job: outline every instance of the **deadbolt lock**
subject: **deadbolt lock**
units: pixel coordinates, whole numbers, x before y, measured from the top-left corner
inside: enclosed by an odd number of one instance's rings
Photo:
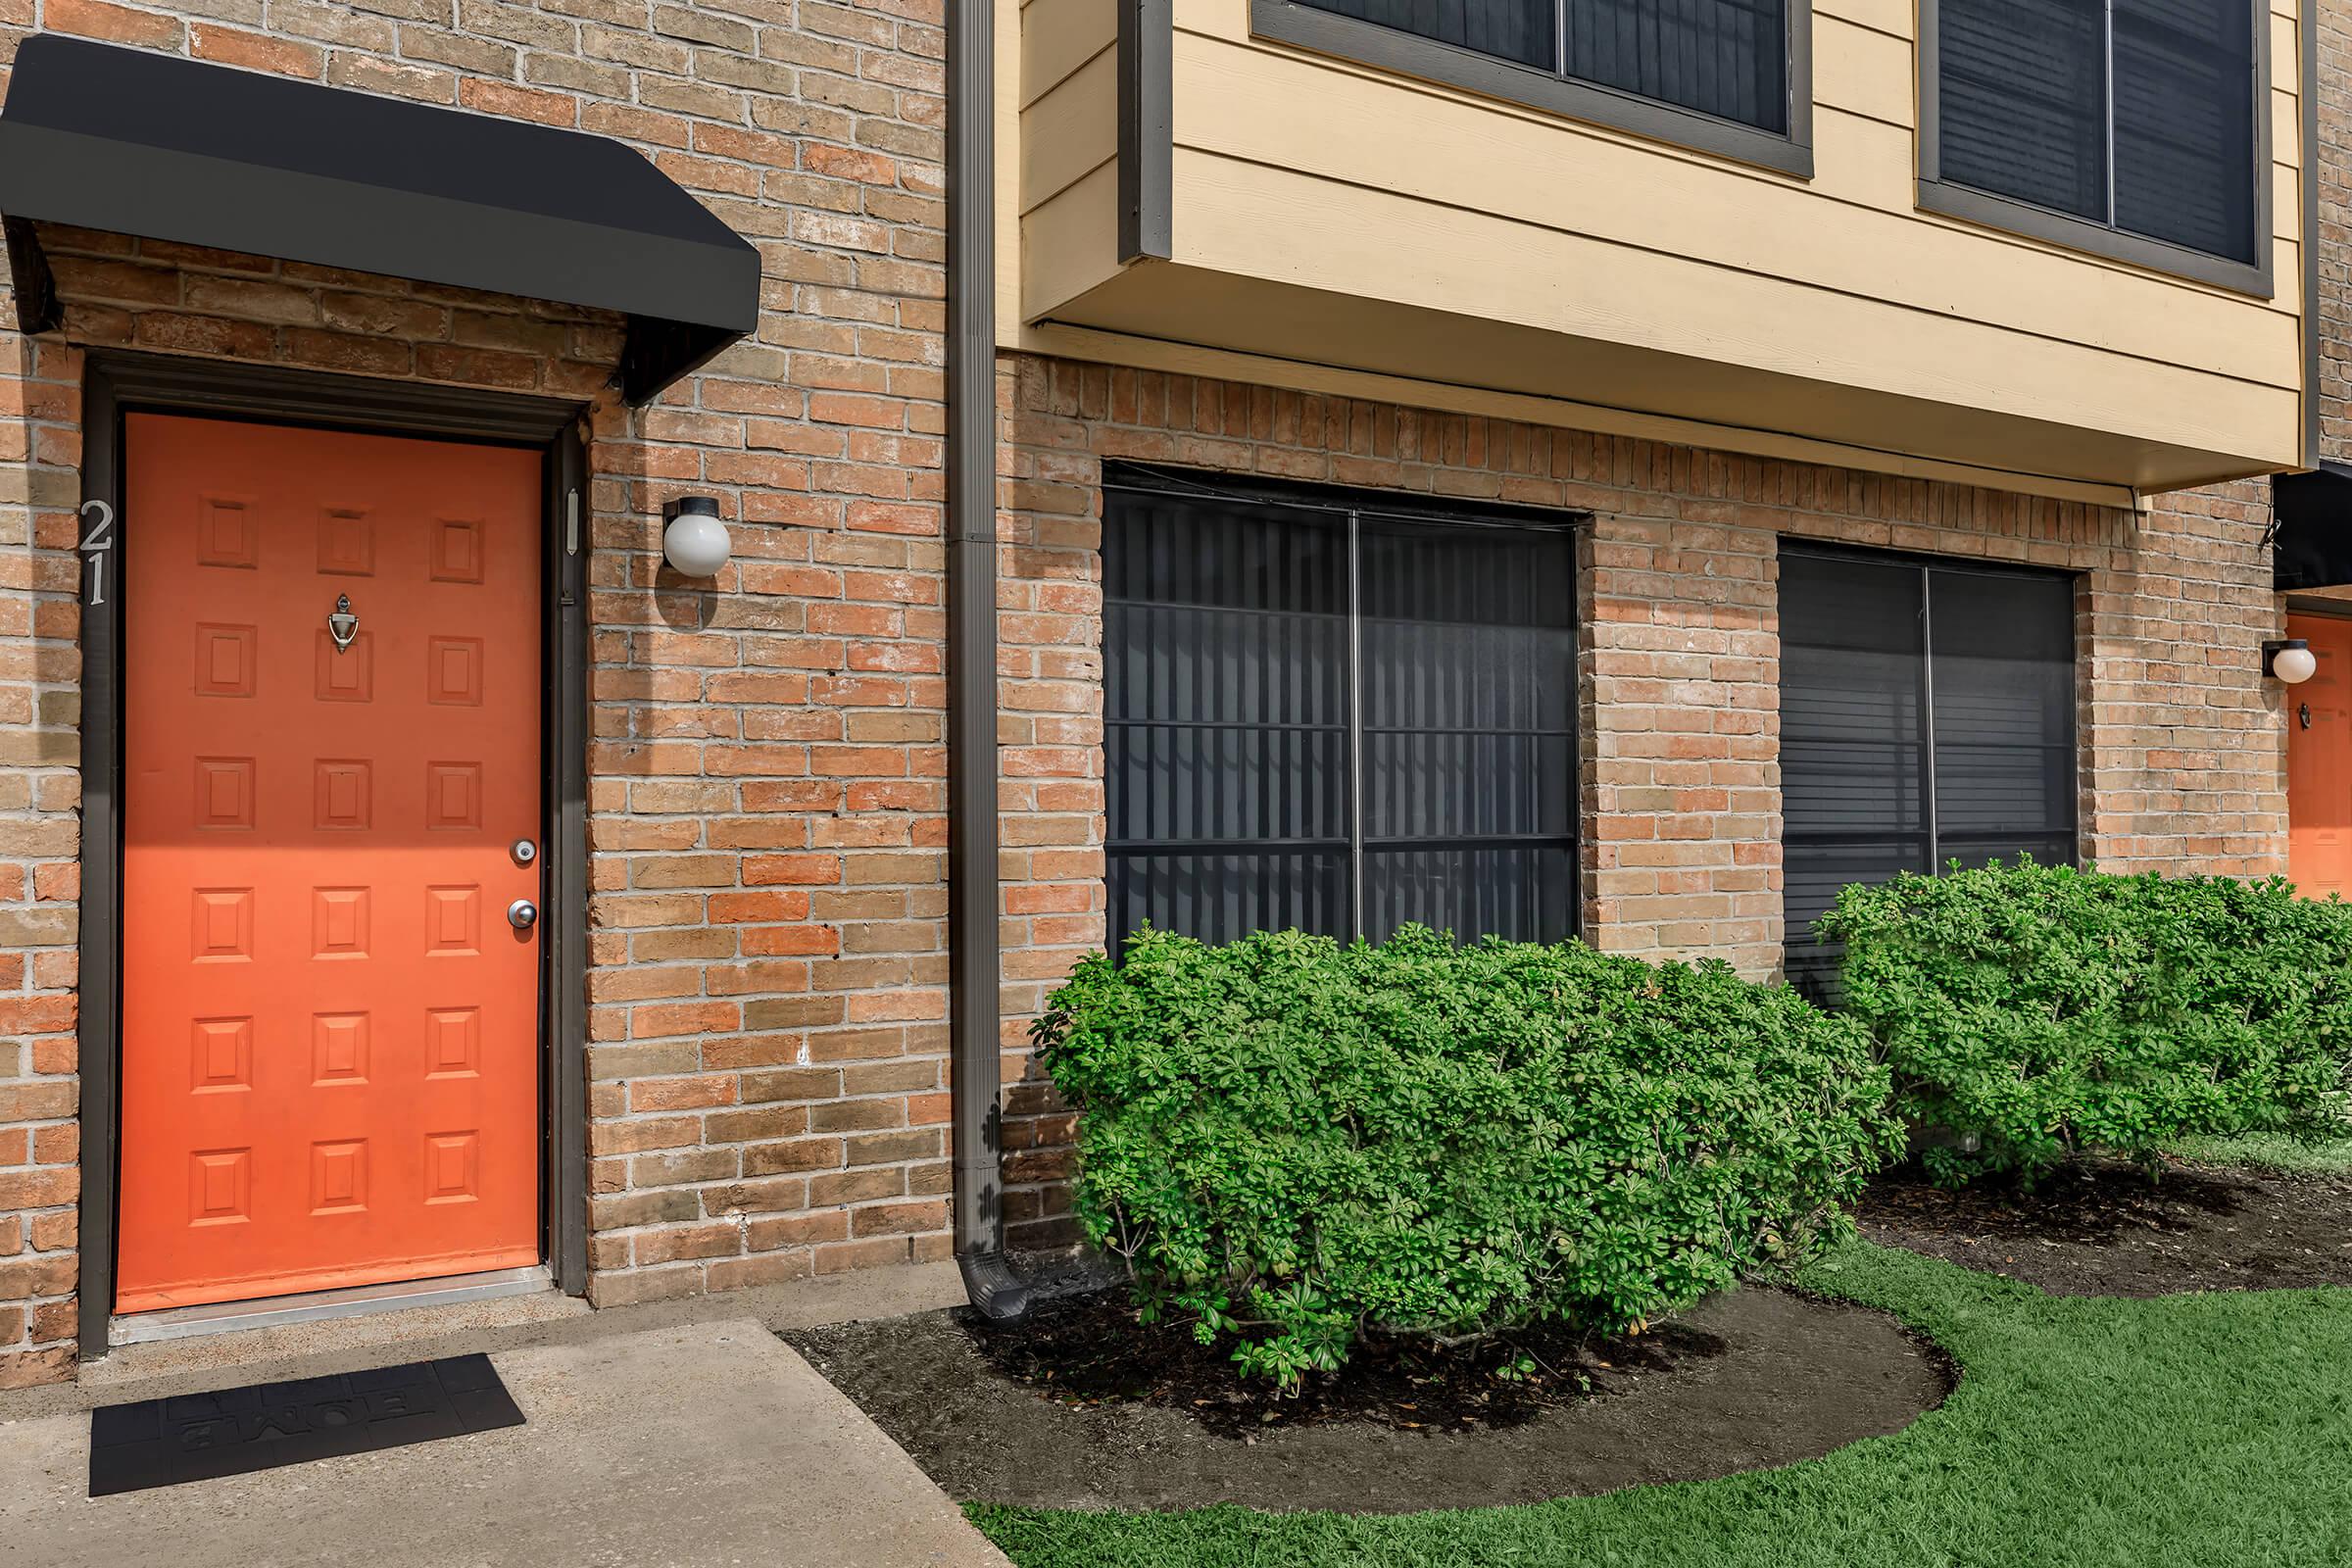
[[[538,854],[535,844],[527,839],[517,839],[511,847],[511,856],[517,866],[528,866],[536,860]]]

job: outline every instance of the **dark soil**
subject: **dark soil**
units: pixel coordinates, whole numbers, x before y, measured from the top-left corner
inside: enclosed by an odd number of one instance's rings
[[[2287,1175],[2169,1162],[2154,1183],[2136,1166],[2114,1160],[2086,1160],[2045,1177],[2029,1193],[1998,1181],[1946,1192],[1906,1171],[1874,1182],[1857,1213],[1867,1239],[1944,1258],[1968,1267],[2025,1281],[2055,1295],[2147,1297],[2203,1290],[2278,1289],[2352,1285],[2352,1182],[2338,1176]]]
[[[1422,1337],[1375,1336],[1356,1346],[1341,1377],[1309,1377],[1295,1396],[1283,1396],[1268,1381],[1237,1379],[1228,1347],[1202,1347],[1186,1330],[1144,1331],[1122,1291],[1106,1290],[1040,1305],[1015,1331],[965,1322],[982,1355],[999,1374],[1069,1407],[1135,1401],[1182,1410],[1228,1438],[1255,1435],[1272,1428],[1362,1419],[1401,1431],[1518,1425],[1550,1408],[1594,1396],[1597,1380],[1615,1372],[1661,1372],[1725,1353],[1722,1338],[1683,1323],[1669,1323],[1641,1337],[1596,1340],[1551,1325],[1449,1348]]]
[[[1780,1291],[1750,1288],[1712,1300],[1633,1340],[1578,1345],[1564,1336],[1520,1339],[1517,1349],[1444,1351],[1382,1344],[1292,1402],[1238,1388],[1223,1359],[1164,1331],[1141,1332],[1117,1291],[1043,1305],[1016,1329],[990,1329],[962,1310],[792,1332],[784,1336],[957,1498],[1054,1507],[1161,1509],[1232,1502],[1263,1509],[1373,1512],[1519,1503],[1650,1483],[1707,1478],[1810,1459],[1858,1439],[1899,1431],[1950,1391],[1949,1361],[1882,1313]],[[1495,1382],[1491,1367],[1524,1352],[1543,1362],[1528,1383]]]

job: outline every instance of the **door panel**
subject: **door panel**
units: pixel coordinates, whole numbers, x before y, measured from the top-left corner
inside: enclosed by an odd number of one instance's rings
[[[539,897],[539,866],[517,867],[509,847],[540,836],[539,454],[530,451],[136,414],[126,418],[122,1205],[117,1309],[126,1312],[532,1263],[539,1258],[538,933],[509,926],[509,902]],[[357,619],[344,647],[329,624],[341,596]]]
[[[2306,897],[2352,896],[2352,621],[2324,616],[2289,616],[2287,636],[2308,640],[2318,667],[2312,679],[2287,690],[2288,709],[2289,875]]]

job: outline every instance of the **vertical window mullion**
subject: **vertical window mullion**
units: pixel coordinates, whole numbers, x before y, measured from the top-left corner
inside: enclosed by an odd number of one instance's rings
[[[2117,197],[2115,70],[2115,23],[2114,0],[2102,0],[2103,69],[2103,92],[2102,119],[2104,149],[2104,172],[2105,220],[2110,227],[2115,226],[2117,216]]]
[[[1275,669],[1296,662],[1290,658],[1289,640],[1294,624],[1292,617],[1281,617],[1267,641],[1273,646],[1260,649],[1255,718],[1263,726],[1260,733],[1264,750],[1258,786],[1258,831],[1270,837],[1305,820],[1303,811],[1285,812],[1282,804],[1286,781],[1297,777],[1298,759],[1295,749],[1306,744],[1304,731],[1280,729],[1279,722],[1298,710],[1286,708],[1275,694]],[[1282,538],[1268,541],[1267,569],[1275,585],[1272,602],[1298,604],[1301,591],[1294,576],[1292,540]],[[1271,918],[1275,900],[1270,878],[1261,881],[1258,922]]]
[[[1921,702],[1920,724],[1922,744],[1923,822],[1927,843],[1927,871],[1931,875],[1939,873],[1942,865],[1937,801],[1937,776],[1935,717],[1933,581],[1931,569],[1923,565],[1920,569],[1920,682]]]
[[[1362,740],[1362,619],[1360,514],[1352,508],[1348,513],[1346,566],[1348,624],[1348,665],[1346,682],[1348,860],[1351,937],[1361,938],[1365,933],[1364,908],[1363,749]]]

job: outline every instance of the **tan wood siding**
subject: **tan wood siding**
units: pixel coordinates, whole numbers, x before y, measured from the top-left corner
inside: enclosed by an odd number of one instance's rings
[[[1021,272],[1023,313],[1033,318],[1049,315],[1054,307],[1118,276],[1120,269],[1117,247],[1117,174],[1115,164],[1105,163],[1021,219]]]
[[[1183,146],[1228,160],[1289,171],[1348,189],[1328,195],[1334,208],[1386,192],[1426,204],[1435,222],[1446,209],[1507,218],[1515,222],[1663,257],[1686,258],[1809,289],[1879,298],[1936,314],[2261,380],[2296,350],[2295,300],[2249,302],[2246,297],[2101,262],[1912,212],[1912,132],[1867,121],[1839,120],[1834,130],[1854,162],[1806,181],[1696,158],[1665,157],[1635,141],[1588,138],[1556,179],[1528,177],[1560,155],[1558,127],[1430,93],[1396,114],[1395,86],[1371,76],[1337,72],[1312,94],[1295,91],[1296,61],[1217,40],[1185,38],[1178,57]],[[1849,170],[1876,190],[1900,193],[1900,211],[1844,192]],[[2291,242],[2297,218],[2290,186],[2275,223]],[[1196,260],[1185,222],[1177,228],[1178,261]],[[1345,137],[1319,133],[1334,121],[1350,126]]]
[[[1108,0],[1029,0],[1018,9],[1016,130],[1010,146],[999,148],[1000,169],[1010,170],[1013,244],[998,253],[1020,285],[999,334],[1016,330],[1018,323],[1111,277],[1118,271],[1117,238],[1118,68],[1117,20],[1121,6]]]
[[[2292,4],[2271,6],[2273,298],[2255,297],[1918,209],[1913,9],[1899,0],[1826,0],[1813,14],[1814,175],[1800,178],[1251,37],[1247,0],[1174,0],[1175,180],[1171,262],[1118,270],[1116,187],[1087,156],[1117,133],[1116,53],[1082,57],[1083,40],[1024,42],[1024,60],[1055,80],[1026,79],[1021,136],[1051,135],[1056,146],[1022,149],[1024,318],[1114,333],[1740,426],[2087,482],[2160,487],[2293,465],[2300,452],[2302,382],[2299,32]],[[1029,27],[1079,0],[1030,0]],[[1459,331],[1427,331],[1424,319],[1459,318]]]

